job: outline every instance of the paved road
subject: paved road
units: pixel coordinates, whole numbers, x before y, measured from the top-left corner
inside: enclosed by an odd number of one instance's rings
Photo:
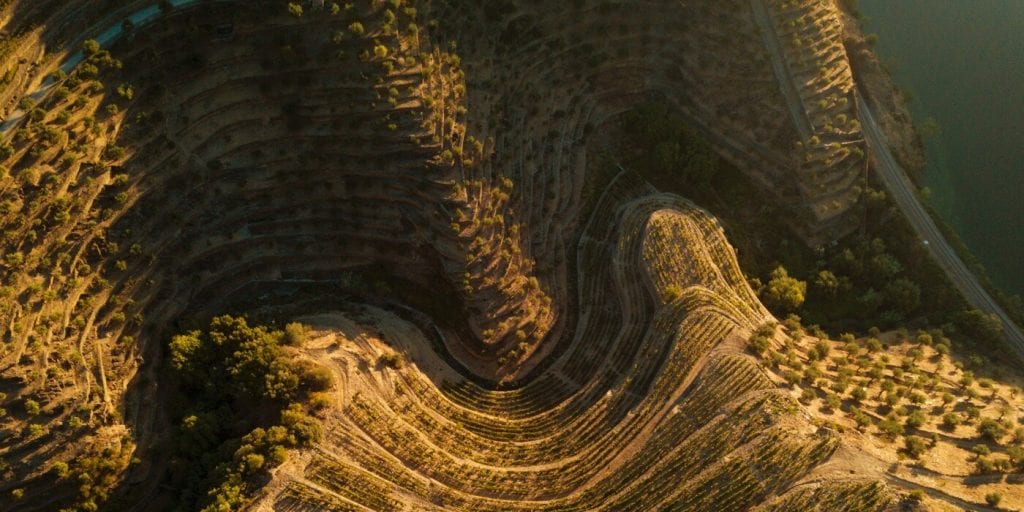
[[[860,120],[869,148],[875,157],[876,171],[892,197],[903,212],[922,241],[927,241],[926,248],[969,303],[974,307],[987,313],[994,314],[1001,320],[1007,340],[1018,357],[1024,359],[1024,334],[1021,330],[980,284],[946,240],[931,217],[921,204],[915,193],[916,189],[892,155],[886,143],[885,136],[878,124],[867,102],[858,91],[857,96]]]
[[[130,20],[136,28],[149,23],[164,15],[156,2],[150,5],[122,18],[108,27],[105,31],[93,37],[103,47],[108,47],[123,36],[122,20]],[[51,76],[47,76],[38,88],[26,95],[39,104],[49,93],[57,81]],[[24,117],[25,113],[19,109],[14,111],[0,123],[0,134],[7,132],[18,125]],[[68,56],[58,68],[66,73],[70,73],[85,57],[82,51],[78,51]],[[171,5],[175,8],[186,7],[200,0],[170,0]],[[82,38],[77,44],[81,44],[86,38]]]

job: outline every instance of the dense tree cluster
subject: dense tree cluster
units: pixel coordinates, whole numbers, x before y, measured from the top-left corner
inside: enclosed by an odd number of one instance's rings
[[[631,112],[624,117],[625,132],[631,136],[634,153],[627,163],[632,168],[645,174],[654,173],[665,173],[679,177],[685,182],[691,185],[707,187],[718,172],[720,165],[719,157],[707,142],[694,131],[689,124],[671,109],[659,104],[652,103],[643,106]]]
[[[173,458],[173,483],[180,491],[182,509],[201,508],[209,511],[236,510],[246,502],[248,494],[270,469],[284,462],[287,449],[309,445],[320,437],[320,424],[309,412],[313,395],[332,386],[330,371],[311,363],[297,360],[292,346],[301,344],[307,333],[300,324],[289,324],[284,331],[249,325],[243,317],[221,316],[213,319],[208,329],[175,336],[170,343],[169,362],[180,386],[182,404],[185,412],[179,420]]]

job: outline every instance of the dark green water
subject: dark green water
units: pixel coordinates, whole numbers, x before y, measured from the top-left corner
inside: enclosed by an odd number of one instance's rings
[[[942,128],[942,133],[926,142],[929,162],[924,182],[933,191],[932,202],[946,221],[955,228],[998,286],[1011,293],[1024,295],[1024,0],[860,0],[861,10],[867,19],[866,30],[880,36],[876,49],[883,61],[892,65],[896,81],[913,95],[912,110],[917,123],[933,117]]]

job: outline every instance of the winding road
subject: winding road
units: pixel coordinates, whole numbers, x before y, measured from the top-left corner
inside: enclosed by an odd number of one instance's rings
[[[983,287],[955,252],[917,198],[914,186],[888,149],[883,132],[880,128],[867,101],[858,90],[856,94],[862,130],[875,161],[875,168],[881,180],[930,253],[972,307],[997,316],[1003,325],[1004,333],[1011,349],[1024,361],[1024,333]],[[781,49],[781,45],[763,0],[751,0],[754,16],[772,53],[773,66],[783,92],[792,111],[794,122],[801,132],[807,130],[806,113]],[[135,12],[127,17],[136,27],[150,23],[164,14],[156,3]],[[107,47],[123,35],[122,23],[117,22],[95,38],[102,46]],[[7,132],[23,119],[25,113],[16,111],[0,123],[0,134]],[[84,55],[79,51],[67,57],[60,65],[61,70],[69,72],[83,60]],[[48,77],[30,96],[38,102],[49,93],[55,81]],[[185,7],[198,2],[198,0],[169,0],[174,8]]]
[[[1002,323],[1005,336],[1011,348],[1019,358],[1024,359],[1024,333],[984,288],[959,257],[943,235],[931,217],[921,204],[915,192],[915,187],[889,150],[884,133],[880,128],[867,101],[858,90],[857,95],[859,115],[863,132],[875,161],[875,170],[896,203],[903,212],[926,248],[972,307],[997,316]]]
[[[158,3],[154,3],[120,19],[94,38],[102,48],[107,48],[120,39],[124,34],[123,21],[130,21],[135,28],[152,22],[165,15]],[[41,102],[51,91],[56,82],[53,76],[46,76],[38,88],[26,96],[37,103]],[[20,124],[25,115],[24,111],[17,109],[0,122],[0,134],[4,134]],[[58,69],[69,74],[80,63],[86,58],[81,50],[67,56]],[[196,4],[200,0],[169,0],[171,7],[177,9]],[[84,37],[78,43],[85,41]]]
[[[916,194],[916,188],[890,152],[884,133],[879,126],[866,99],[857,90],[856,95],[858,112],[864,136],[875,161],[874,167],[887,190],[910,223],[922,243],[971,306],[988,314],[995,314],[1002,323],[1004,334],[1013,352],[1024,362],[1024,333],[984,288],[959,257],[920,202]],[[759,27],[772,58],[772,65],[781,90],[787,102],[795,125],[802,138],[806,139],[809,125],[806,120],[806,110],[785,57],[780,39],[764,0],[751,0],[754,19]]]

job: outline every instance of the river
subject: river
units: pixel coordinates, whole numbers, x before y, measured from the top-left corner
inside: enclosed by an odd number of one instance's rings
[[[860,0],[860,9],[866,18],[865,31],[879,35],[876,52],[892,69],[895,80],[912,95],[911,110],[918,126],[933,118],[942,131],[926,140],[928,162],[924,183],[932,191],[931,202],[946,222],[953,226],[999,287],[1013,294],[1024,295],[1024,36],[1024,0]]]

